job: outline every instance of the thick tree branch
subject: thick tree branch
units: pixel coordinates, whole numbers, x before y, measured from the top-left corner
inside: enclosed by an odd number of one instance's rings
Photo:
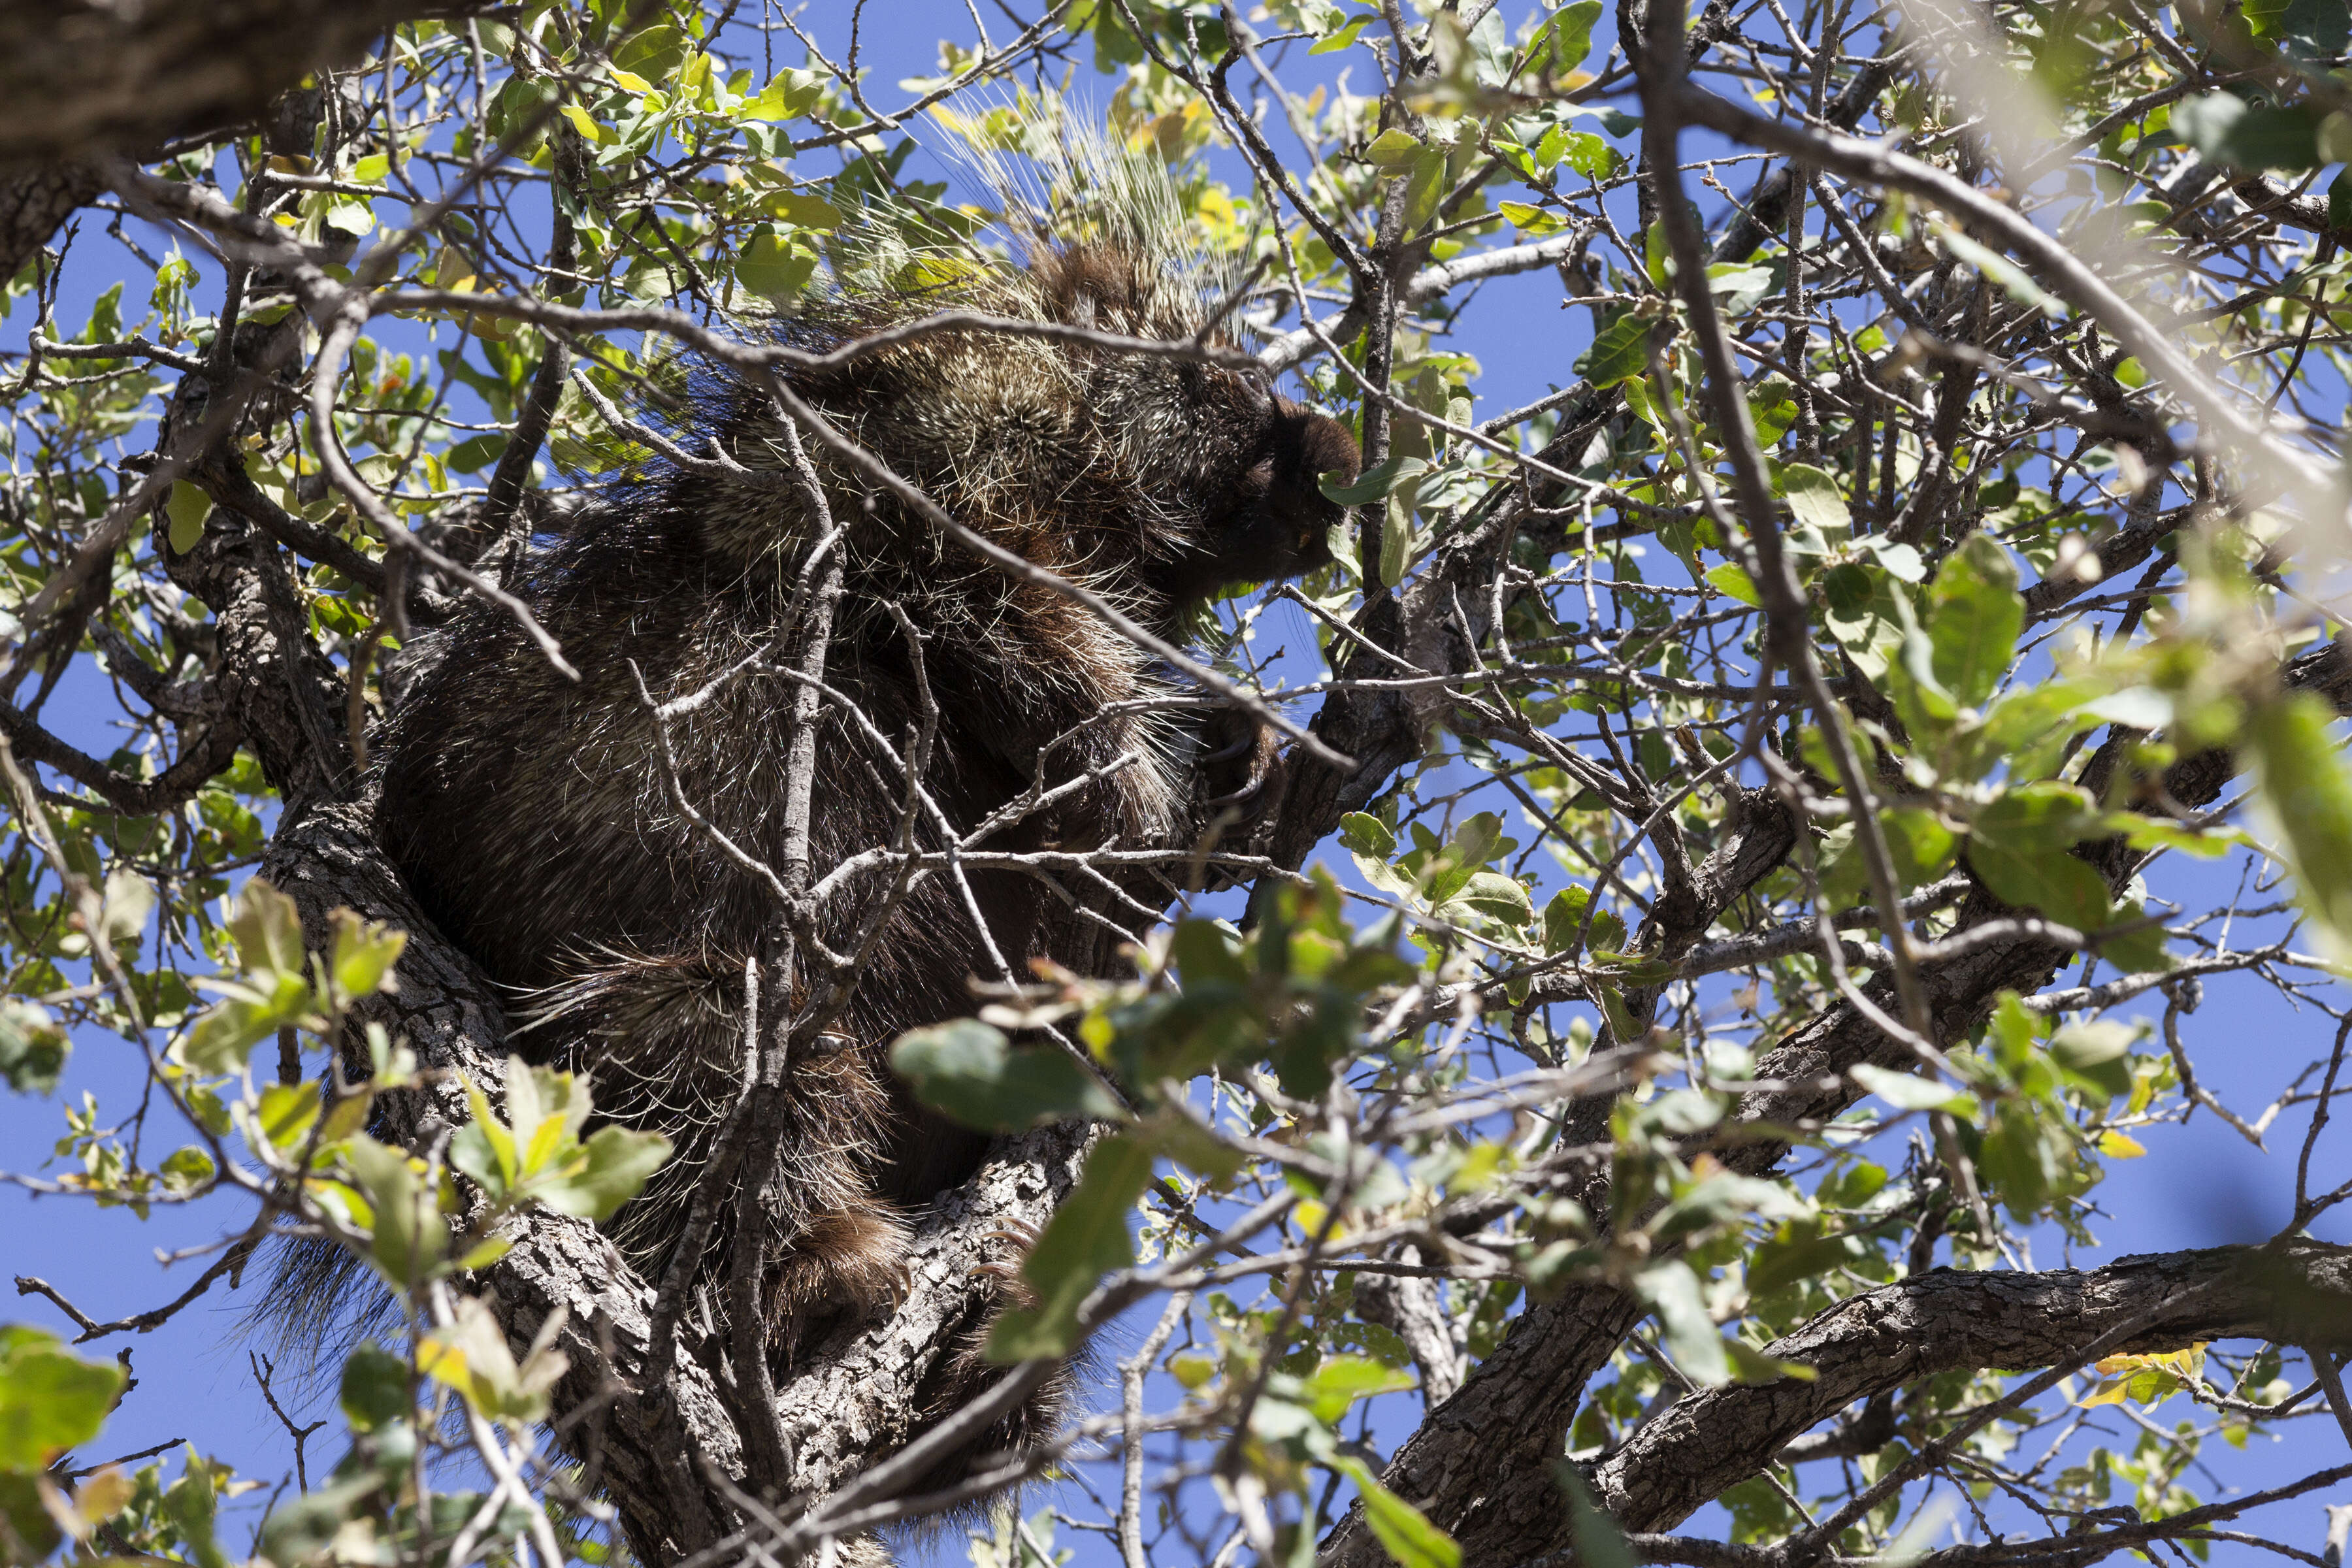
[[[2284,1248],[2231,1247],[2125,1258],[2095,1271],[1966,1273],[1942,1268],[1844,1300],[1766,1352],[1814,1367],[1816,1378],[1714,1388],[1681,1402],[1645,1426],[1592,1473],[1598,1499],[1626,1529],[1665,1531],[1749,1474],[1791,1438],[1858,1400],[1954,1369],[2056,1367],[2112,1328],[2172,1297],[2209,1285],[2119,1350],[2136,1354],[2168,1351],[2201,1342],[2244,1336],[2281,1343],[2328,1342],[2352,1338],[2352,1249],[2299,1243]]]
[[[0,173],[0,282],[14,278],[38,247],[53,236],[71,213],[95,197],[104,184],[96,169],[81,162],[59,162]]]
[[[397,22],[432,16],[461,16],[491,9],[488,0],[150,0],[132,5],[97,0],[6,0],[0,4],[0,166],[47,165],[108,150],[137,151],[157,146],[176,136],[243,124],[310,72],[357,61],[371,40]]]
[[[18,754],[29,762],[42,763],[95,793],[115,809],[131,816],[147,816],[173,809],[194,796],[206,782],[232,763],[242,737],[233,722],[220,721],[205,726],[192,725],[193,740],[184,735],[180,754],[156,777],[142,780],[120,773],[54,735],[12,704],[0,700],[0,727]]]

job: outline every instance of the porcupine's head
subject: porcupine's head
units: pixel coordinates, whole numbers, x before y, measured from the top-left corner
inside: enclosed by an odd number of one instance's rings
[[[845,232],[835,248],[830,287],[812,296],[780,331],[787,341],[815,347],[844,344],[953,310],[1167,345],[1205,344],[1222,360],[977,329],[919,334],[834,370],[793,373],[794,385],[845,432],[968,524],[1153,622],[1229,584],[1292,577],[1328,560],[1327,534],[1342,512],[1318,488],[1323,474],[1355,475],[1357,445],[1339,422],[1282,396],[1235,346],[1234,297],[1245,279],[1232,256],[1204,243],[1170,172],[1158,159],[1026,105],[950,121],[979,151],[971,167],[994,198],[1010,246],[998,252],[971,243],[908,244],[904,226],[873,220]],[[746,463],[776,463],[774,416],[749,397],[736,405],[737,450]],[[899,517],[892,550],[857,549],[866,561],[904,561],[917,528]],[[830,488],[871,494],[871,483],[821,452]],[[740,549],[759,550],[776,527],[772,510],[761,521],[740,515]],[[957,577],[977,567],[942,544],[927,564]]]

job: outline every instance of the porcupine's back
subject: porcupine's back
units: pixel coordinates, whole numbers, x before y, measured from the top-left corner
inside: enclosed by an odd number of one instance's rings
[[[777,917],[769,890],[710,831],[772,864],[781,849],[788,681],[761,658],[815,531],[765,397],[734,375],[708,369],[669,430],[691,452],[716,439],[733,460],[777,481],[754,485],[671,470],[614,492],[529,566],[519,590],[582,673],[577,685],[557,675],[501,610],[476,604],[435,637],[428,665],[380,737],[380,836],[431,917],[517,999],[525,1054],[592,1072],[601,1109],[671,1134],[681,1155],[624,1215],[620,1238],[652,1273],[683,1222],[707,1132],[741,1085],[741,965]],[[1315,491],[1315,472],[1354,463],[1346,435],[1224,368],[993,332],[919,335],[834,370],[793,374],[798,393],[961,521],[1166,633],[1179,604],[1232,580],[1285,575],[1318,560],[1332,510]],[[1108,769],[1103,780],[988,840],[992,849],[1172,843],[1187,825],[1190,733],[1143,712],[1102,712],[1154,693],[1145,658],[1084,609],[979,563],[811,439],[842,542],[846,582],[827,675],[859,716],[826,706],[812,829],[817,876],[897,831],[905,789],[879,738],[902,742],[922,708],[893,603],[919,626],[940,728],[924,784],[946,824],[922,819],[918,844],[936,848],[1030,786]],[[966,980],[1035,952],[1047,891],[1012,871],[920,881],[873,953],[838,1034],[847,1047],[813,1064],[806,1122],[789,1134],[784,1181],[812,1212],[886,1211],[961,1179],[978,1159],[978,1141],[926,1125],[891,1084],[881,1054],[898,1032],[969,1010]],[[1216,310],[1223,277],[1177,239],[1171,193],[1120,153],[1080,147],[1103,204],[1074,244],[1031,235],[1024,261],[938,253],[851,268],[786,329],[799,342],[837,344],[954,308],[1172,342],[1192,337]],[[675,789],[648,707],[718,682],[712,697],[671,721]]]

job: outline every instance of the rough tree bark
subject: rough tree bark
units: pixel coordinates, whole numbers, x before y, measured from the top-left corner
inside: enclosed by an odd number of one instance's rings
[[[1597,1500],[1629,1531],[1664,1531],[1758,1469],[1789,1440],[1859,1400],[1946,1371],[1990,1367],[2021,1371],[2056,1365],[2111,1331],[2169,1301],[2177,1304],[2143,1331],[2113,1348],[2117,1354],[2168,1352],[2205,1341],[2243,1336],[2323,1349],[2352,1342],[2352,1249],[2302,1244],[2280,1248],[2234,1247],[2123,1258],[2100,1269],[1973,1273],[1940,1268],[1846,1300],[1766,1351],[1815,1368],[1816,1379],[1718,1387],[1681,1401],[1650,1423],[1592,1473]]]
[[[174,137],[243,124],[314,69],[353,63],[375,37],[397,22],[429,16],[462,16],[491,9],[488,0],[6,0],[0,4],[0,170],[89,159],[105,152],[159,148]]]

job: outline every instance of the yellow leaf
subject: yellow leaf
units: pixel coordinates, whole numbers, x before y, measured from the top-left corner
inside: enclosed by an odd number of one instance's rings
[[[583,139],[593,143],[603,144],[614,140],[614,136],[583,108],[576,104],[567,103],[561,106],[561,111]]]
[[[650,82],[630,71],[614,68],[610,74],[615,84],[634,92],[646,93],[654,90]]]
[[[468,1388],[468,1370],[465,1352],[457,1345],[437,1338],[428,1337],[418,1342],[417,1363],[419,1371],[463,1394]]]
[[[174,553],[185,554],[202,540],[205,522],[211,509],[210,498],[199,488],[185,481],[173,481],[166,504],[166,510],[169,521],[168,540]]]
[[[2130,1137],[2117,1131],[2110,1130],[2100,1134],[2097,1146],[2103,1154],[2114,1159],[2131,1159],[2144,1156],[2147,1152],[2144,1146]]]
[[[1210,1382],[1216,1373],[1216,1363],[1207,1355],[1194,1353],[1174,1356],[1168,1363],[1169,1371],[1187,1391],[1196,1391]]]
[[[136,1486],[121,1469],[110,1467],[86,1479],[76,1490],[73,1500],[74,1510],[86,1521],[93,1525],[112,1517],[129,1504]]]
[[[437,257],[435,268],[435,282],[436,287],[448,291],[470,291],[478,288],[478,279],[467,259],[455,248],[445,247]]]

